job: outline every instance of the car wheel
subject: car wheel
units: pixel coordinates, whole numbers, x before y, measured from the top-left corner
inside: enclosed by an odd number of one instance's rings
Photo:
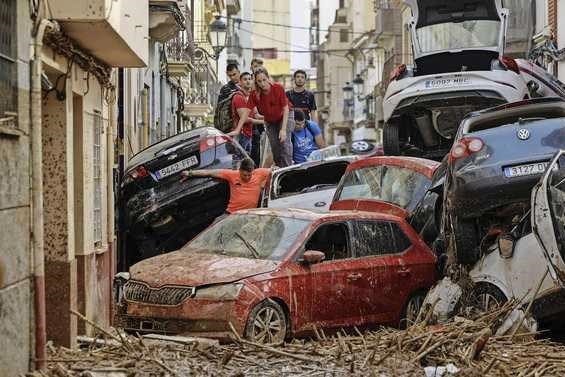
[[[287,334],[288,324],[287,318],[280,304],[272,300],[267,300],[262,302],[253,308],[249,316],[246,326],[245,337],[251,341],[263,344],[275,344],[282,343],[285,339]]]
[[[478,261],[480,256],[479,247],[480,242],[475,223],[473,220],[462,219],[455,216],[450,216],[450,220],[452,228],[452,238],[454,243],[453,248],[454,256],[457,263],[469,266],[472,265]]]
[[[507,298],[501,290],[497,287],[491,284],[487,283],[480,283],[475,286],[472,295],[472,305],[482,312],[486,312],[501,306],[507,301]]]
[[[423,305],[425,298],[425,293],[421,292],[417,292],[411,296],[405,306],[401,320],[400,325],[401,329],[406,329],[414,324],[418,318],[418,315]]]
[[[394,122],[386,124],[383,131],[383,144],[384,154],[387,155],[397,156],[400,155],[400,143],[399,124]]]

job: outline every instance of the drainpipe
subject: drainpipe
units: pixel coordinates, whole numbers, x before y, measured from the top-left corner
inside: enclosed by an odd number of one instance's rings
[[[45,300],[44,238],[43,197],[42,145],[42,112],[41,84],[42,66],[41,56],[43,44],[43,37],[47,28],[56,29],[56,25],[46,19],[42,19],[39,23],[33,41],[33,58],[31,70],[31,90],[30,107],[31,129],[31,162],[32,210],[32,232],[34,288],[35,334],[35,351],[36,369],[44,369],[46,365],[46,323]]]

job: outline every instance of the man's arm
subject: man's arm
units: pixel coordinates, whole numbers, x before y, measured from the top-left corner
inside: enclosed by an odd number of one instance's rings
[[[219,169],[209,169],[207,170],[203,169],[201,170],[185,170],[181,172],[181,181],[185,181],[187,179],[191,177],[210,177],[218,179],[223,179],[221,175],[221,170]]]
[[[318,121],[318,115],[317,110],[313,109],[312,111],[311,109],[310,116],[311,120],[316,123],[320,123]]]
[[[324,148],[326,146],[322,135],[321,133],[315,136],[315,138],[316,145],[317,145],[319,149]]]
[[[264,125],[264,123],[265,123],[263,119],[261,119],[249,118],[255,126],[256,125]]]
[[[284,143],[286,139],[287,135],[287,125],[289,114],[289,108],[288,104],[284,106],[283,111],[283,117],[281,125],[281,129],[279,135],[279,139],[281,143]]]
[[[250,112],[249,108],[241,107],[243,108],[237,108],[237,112],[240,118],[238,123],[236,127],[233,131],[228,133],[229,136],[234,136],[239,135],[244,124],[248,121],[248,117]]]

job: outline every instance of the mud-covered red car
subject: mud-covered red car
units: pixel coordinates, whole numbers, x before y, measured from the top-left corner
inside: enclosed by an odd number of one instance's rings
[[[435,241],[439,230],[439,225],[436,213],[438,194],[428,191],[432,184],[433,179],[439,179],[436,173],[440,164],[436,161],[413,157],[395,156],[381,156],[358,160],[350,164],[337,188],[329,210],[356,210],[387,213],[406,219],[423,240],[430,245]]]
[[[178,251],[142,261],[130,269],[131,275],[119,295],[117,325],[130,331],[174,334],[179,333],[218,338],[229,338],[233,328],[239,335],[258,342],[277,343],[289,337],[312,333],[314,328],[348,328],[378,324],[398,325],[402,318],[414,321],[425,293],[436,280],[435,264],[437,258],[403,218],[387,214],[345,211],[322,214],[304,210],[256,209],[236,213],[211,226]]]
[[[124,270],[137,261],[165,252],[176,250],[209,225],[214,219],[225,211],[229,195],[229,186],[225,181],[208,178],[196,178],[180,182],[180,171],[188,169],[237,169],[240,160],[247,156],[244,150],[230,137],[213,128],[204,127],[181,133],[152,145],[132,157],[127,166],[121,185],[119,201],[121,249],[120,270]]]

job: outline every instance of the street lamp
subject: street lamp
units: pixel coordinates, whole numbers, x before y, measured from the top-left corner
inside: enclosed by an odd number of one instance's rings
[[[227,35],[227,26],[221,19],[218,14],[213,22],[209,25],[209,29],[208,36],[215,53],[216,57],[218,57],[222,50],[225,48]]]
[[[364,79],[359,75],[361,74],[357,74],[353,81],[355,95],[356,94],[360,96],[363,90]]]
[[[348,103],[350,103],[353,99],[354,93],[354,87],[349,83],[351,82],[346,82],[346,85],[342,88],[344,96],[345,101]]]
[[[226,43],[227,33],[227,28],[226,24],[222,21],[220,16],[215,16],[215,20],[211,22],[208,28],[208,38],[212,47],[214,51],[214,54],[210,54],[207,50],[201,47],[196,47],[194,50],[194,57],[199,61],[204,59],[204,55],[214,60],[216,64],[216,75],[219,75],[218,68],[219,70],[218,63],[220,54],[225,47]]]

